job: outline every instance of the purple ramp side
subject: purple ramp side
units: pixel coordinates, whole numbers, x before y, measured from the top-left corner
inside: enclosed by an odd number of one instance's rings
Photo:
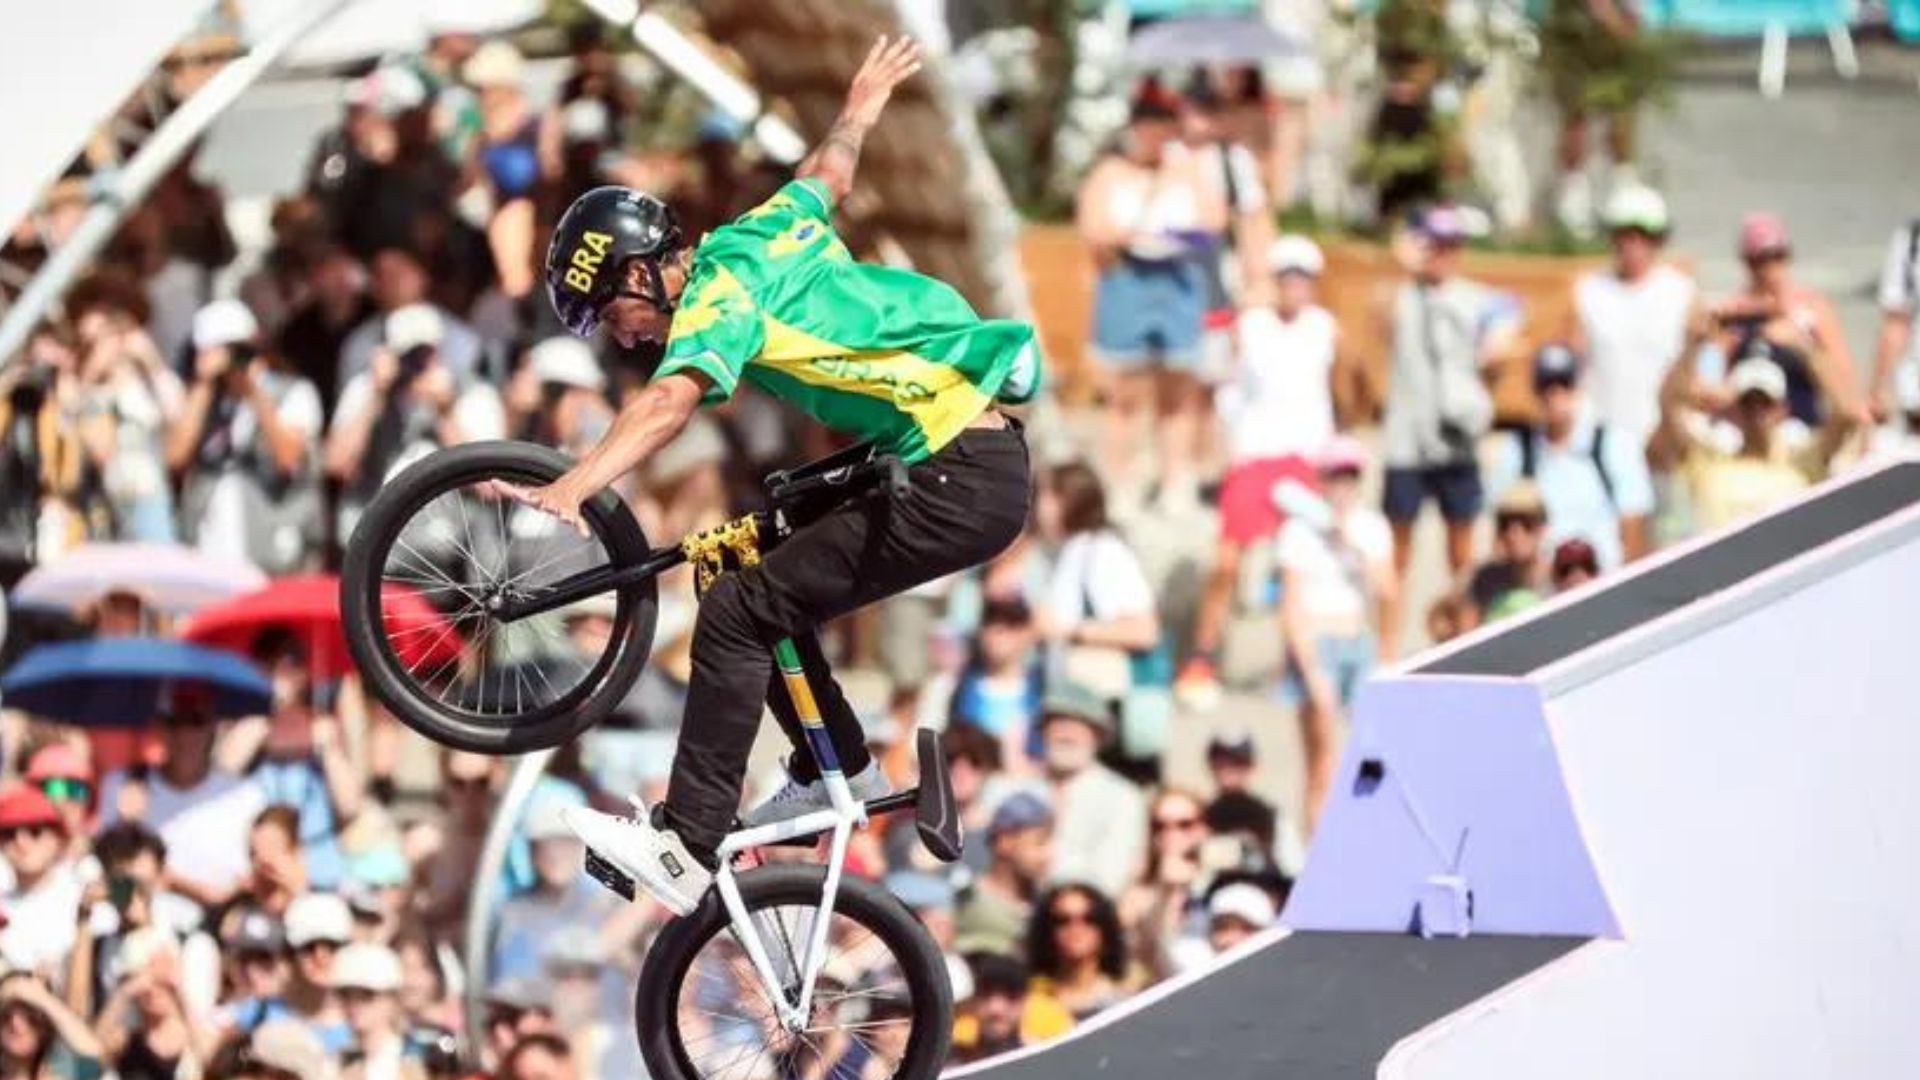
[[[1303,872],[1281,920],[1296,930],[1583,935],[1618,938],[1618,927],[1575,820],[1537,689],[1528,682],[1472,678],[1409,676],[1368,682],[1356,703],[1352,732]]]

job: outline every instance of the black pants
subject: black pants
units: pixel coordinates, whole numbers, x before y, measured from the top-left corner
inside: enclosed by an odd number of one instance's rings
[[[701,602],[692,648],[692,672],[682,729],[665,805],[666,818],[696,855],[710,856],[734,821],[763,702],[769,703],[796,749],[794,763],[800,779],[811,778],[811,763],[794,709],[778,676],[770,650],[782,637],[793,637],[843,769],[850,776],[869,762],[860,725],[827,667],[812,628],[874,602],[986,561],[1009,546],[1026,524],[1030,500],[1030,469],[1024,435],[1012,425],[1004,429],[969,429],[928,460],[911,468],[912,491],[903,500],[864,499],[835,508],[766,554],[760,566],[722,576]]]

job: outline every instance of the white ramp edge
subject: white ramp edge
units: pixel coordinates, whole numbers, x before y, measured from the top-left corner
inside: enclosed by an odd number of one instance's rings
[[[1666,1077],[1703,1078],[1920,1077],[1920,720],[1920,508],[1908,508],[1783,562],[1743,583],[1535,675],[1547,696],[1548,723],[1578,821],[1621,927],[1622,940],[1595,942],[1399,1042],[1377,1074],[1402,1080]]]

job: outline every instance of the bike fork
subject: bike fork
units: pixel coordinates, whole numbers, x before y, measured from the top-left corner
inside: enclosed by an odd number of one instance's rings
[[[809,932],[798,972],[798,1000],[791,1003],[767,953],[760,932],[746,909],[725,850],[716,886],[734,924],[744,930],[742,944],[767,993],[789,1030],[803,1030],[808,1026],[816,977],[824,965],[829,931],[852,829],[866,820],[865,807],[852,796],[792,639],[783,638],[774,647],[775,660],[829,797],[833,822],[820,907]]]

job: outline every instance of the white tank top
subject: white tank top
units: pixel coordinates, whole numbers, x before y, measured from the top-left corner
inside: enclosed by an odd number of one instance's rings
[[[1291,320],[1283,320],[1271,306],[1261,306],[1241,312],[1237,326],[1240,355],[1233,382],[1222,388],[1219,407],[1227,427],[1230,457],[1234,462],[1312,454],[1333,437],[1335,427],[1329,377],[1335,354],[1336,323],[1330,313],[1319,306],[1306,307]]]
[[[1645,442],[1659,422],[1659,386],[1684,347],[1695,286],[1690,278],[1668,266],[1659,265],[1638,283],[1628,284],[1606,270],[1583,277],[1576,287],[1576,307],[1588,345],[1588,395],[1598,421],[1637,443]]]
[[[1168,144],[1159,176],[1137,165],[1127,168],[1108,189],[1108,208],[1114,221],[1127,226],[1135,233],[1164,234],[1196,229],[1200,219],[1198,200],[1182,158],[1187,151],[1177,144]]]

